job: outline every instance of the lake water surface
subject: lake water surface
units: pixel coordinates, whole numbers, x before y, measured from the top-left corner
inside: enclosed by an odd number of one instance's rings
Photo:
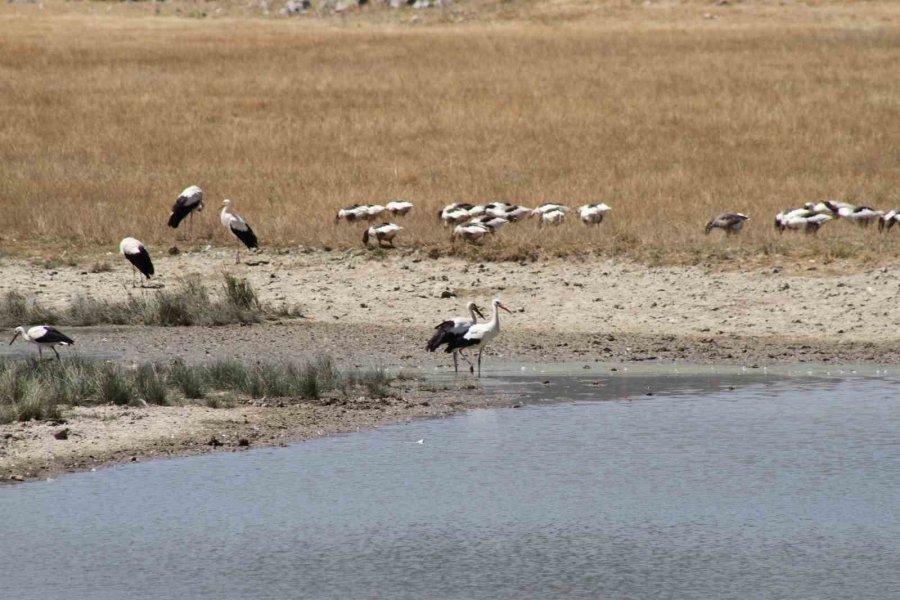
[[[521,392],[526,401],[520,409],[473,411],[455,418],[421,422],[272,449],[137,464],[0,489],[0,597],[14,599],[284,599],[291,598],[482,599],[567,598],[615,599],[900,598],[900,377],[789,378],[734,374],[705,375],[561,376],[519,376],[489,383]]]

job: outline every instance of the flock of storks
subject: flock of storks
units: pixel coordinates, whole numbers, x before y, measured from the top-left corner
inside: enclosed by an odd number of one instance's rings
[[[490,320],[479,323],[477,317],[484,317],[474,302],[468,303],[469,316],[450,319],[437,325],[435,334],[428,342],[426,349],[432,352],[444,346],[446,352],[453,355],[455,371],[458,371],[458,356],[462,356],[469,363],[470,371],[474,372],[475,366],[462,351],[468,348],[478,348],[477,367],[480,376],[483,350],[500,332],[499,308],[511,312],[498,298],[492,301],[493,313]],[[36,345],[39,353],[39,358],[43,358],[43,349],[49,348],[60,361],[56,347],[74,345],[74,340],[51,325],[38,325],[29,327],[16,327],[10,345],[19,337]],[[203,191],[197,186],[190,186],[181,193],[174,203],[168,222],[168,227],[177,228],[187,218],[192,222],[193,213],[204,210]],[[151,257],[145,246],[137,238],[127,237],[120,242],[120,252],[143,277],[149,280],[155,272]],[[336,221],[343,219],[350,221],[361,219],[371,220],[385,211],[398,216],[406,215],[414,206],[408,202],[391,202],[384,206],[356,206],[339,211]],[[245,220],[231,208],[231,200],[224,199],[220,215],[221,222],[250,250],[258,247],[257,237]],[[367,246],[370,238],[376,238],[381,245],[385,240],[389,243],[401,228],[395,224],[385,223],[379,226],[369,227],[364,233],[363,241]],[[485,227],[497,227],[495,222]],[[138,285],[133,279],[132,286]],[[239,259],[239,246],[236,263]]]
[[[501,202],[486,204],[453,203],[442,208],[437,217],[445,226],[452,227],[451,239],[478,242],[507,224],[530,218],[536,219],[539,227],[562,224],[570,209],[562,204],[548,203],[532,208]],[[473,301],[467,305],[468,316],[449,319],[439,324],[425,349],[432,352],[442,348],[453,355],[454,369],[458,372],[458,357],[462,356],[474,373],[475,366],[462,351],[468,348],[478,348],[477,365],[480,376],[483,349],[500,332],[499,309],[512,312],[498,300],[494,298],[492,319],[478,323],[478,317],[485,318]],[[832,200],[781,211],[774,217],[777,231],[802,231],[815,234],[823,224],[836,219],[844,219],[866,227],[877,221],[880,230],[889,230],[900,221],[900,209],[885,211]],[[364,221],[369,222],[381,218],[385,213],[401,218],[413,210],[413,204],[405,201],[393,201],[383,205],[354,205],[338,210],[334,223]],[[56,347],[75,344],[73,340],[52,326],[40,325],[28,328],[17,327],[10,345],[19,337],[37,345],[41,358],[43,348],[49,347],[59,359]],[[192,223],[193,213],[203,210],[203,191],[197,186],[190,186],[183,191],[174,203],[168,222],[169,227],[176,228],[188,217]],[[231,208],[231,200],[224,199],[220,215],[221,221],[250,251],[258,247],[257,237],[244,219]],[[120,244],[120,252],[142,276],[149,280],[154,274],[154,266],[146,247],[134,237],[125,237]],[[373,238],[380,245],[393,246],[393,240],[403,228],[395,223],[384,222],[365,228],[362,241],[367,247]],[[720,228],[730,235],[739,233],[749,217],[742,213],[723,213],[706,222],[705,233]],[[611,208],[604,203],[581,205],[574,210],[585,225],[599,225]],[[240,261],[240,246],[237,247],[236,262]]]

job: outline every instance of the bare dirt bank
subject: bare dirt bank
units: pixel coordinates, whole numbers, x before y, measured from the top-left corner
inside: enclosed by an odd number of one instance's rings
[[[374,399],[361,397],[319,402],[293,402],[283,399],[253,402],[233,408],[179,407],[75,407],[65,411],[61,421],[14,423],[0,426],[0,483],[51,477],[61,473],[89,470],[113,464],[158,458],[247,449],[253,447],[276,446],[333,434],[349,432],[418,419],[450,416],[468,408],[506,405],[508,401],[498,397],[488,397],[474,389],[420,389],[413,382],[396,387],[397,397]]]
[[[398,398],[328,405],[296,404],[239,407],[231,409],[181,408],[81,408],[68,412],[66,424],[29,423],[0,426],[0,479],[40,477],[122,461],[247,447],[277,444],[417,418],[449,415],[470,407],[514,402],[515,398],[491,399],[473,387],[473,380],[464,375],[446,389],[424,382],[430,372],[445,372],[450,363],[446,356],[425,354],[424,345],[434,323],[461,312],[466,300],[473,299],[485,306],[497,295],[518,312],[502,316],[503,330],[484,363],[488,377],[492,360],[609,362],[645,360],[732,363],[750,367],[793,362],[855,362],[900,363],[900,345],[891,324],[900,318],[897,269],[880,269],[847,274],[811,263],[756,271],[710,272],[700,268],[654,268],[603,260],[525,264],[495,263],[480,265],[447,259],[434,260],[398,252],[377,258],[359,253],[295,253],[254,256],[252,265],[233,266],[232,254],[212,251],[157,258],[160,284],[174,286],[180,276],[196,273],[217,286],[223,269],[249,278],[265,302],[302,305],[305,319],[248,326],[171,328],[113,327],[65,328],[77,343],[69,352],[132,363],[180,358],[192,363],[222,358],[296,362],[326,352],[344,366],[416,369],[419,382],[404,382]],[[62,307],[76,293],[123,299],[129,293],[155,294],[155,290],[130,290],[128,267],[114,255],[112,272],[90,273],[76,266],[48,269],[23,261],[4,260],[0,289],[33,290],[43,304]],[[34,352],[22,344],[0,349],[3,354]],[[54,434],[68,427],[68,440],[56,440]]]
[[[807,261],[754,270],[711,270],[699,267],[649,267],[627,262],[602,259],[553,261],[534,263],[472,263],[456,259],[430,259],[414,251],[366,253],[361,251],[261,254],[236,267],[229,251],[192,252],[170,257],[151,247],[157,267],[156,284],[174,286],[182,276],[196,274],[219,287],[223,270],[249,279],[265,303],[298,305],[306,317],[301,324],[348,326],[320,331],[332,333],[342,331],[382,344],[392,357],[414,354],[418,362],[428,329],[448,316],[462,313],[465,302],[472,298],[486,307],[494,296],[520,312],[503,319],[504,335],[496,345],[501,353],[521,335],[540,345],[542,340],[608,334],[641,338],[682,338],[702,344],[709,338],[732,353],[734,338],[778,340],[780,345],[822,345],[833,349],[837,357],[847,356],[843,346],[881,347],[894,345],[899,335],[888,325],[900,320],[900,268],[847,271],[843,266]],[[131,290],[130,266],[117,254],[104,257],[81,259],[78,265],[47,268],[38,261],[5,259],[1,265],[0,294],[10,289],[31,293],[48,306],[65,306],[76,294],[122,300],[129,294],[153,294],[155,290]],[[272,342],[271,351],[311,350],[300,326],[270,329],[270,341],[256,328],[232,339],[243,343]],[[160,333],[158,342],[180,351],[197,352],[196,335],[206,340],[208,334],[173,330]],[[110,272],[91,273],[86,267],[99,260],[113,266]],[[291,346],[289,336],[300,335],[303,346]]]

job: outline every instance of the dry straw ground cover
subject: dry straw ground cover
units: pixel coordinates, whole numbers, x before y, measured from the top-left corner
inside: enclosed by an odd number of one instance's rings
[[[712,258],[810,255],[871,260],[897,258],[900,240],[832,222],[815,239],[800,235],[778,236],[769,223],[777,209],[832,197],[889,208],[899,205],[900,157],[900,7],[891,2],[769,5],[750,1],[720,8],[701,2],[667,5],[615,2],[556,4],[489,5],[487,18],[456,24],[431,16],[417,26],[408,25],[409,11],[389,19],[377,10],[331,19],[220,18],[192,19],[153,15],[149,6],[116,6],[107,16],[90,3],[66,4],[58,11],[16,6],[0,7],[0,247],[9,253],[54,244],[83,248],[112,247],[127,234],[153,246],[170,245],[176,236],[165,227],[169,206],[182,188],[195,183],[205,188],[210,211],[193,224],[202,243],[230,243],[213,212],[227,196],[254,227],[264,245],[359,246],[362,226],[333,226],[331,219],[338,206],[406,198],[417,204],[397,245],[450,251],[449,233],[435,222],[437,208],[451,201],[577,204],[603,200],[614,207],[609,221],[594,230],[571,224],[538,237],[533,222],[509,227],[476,252],[502,258],[593,251],[664,262]],[[737,241],[703,236],[703,222],[722,210],[746,211],[753,219]],[[523,6],[520,18],[504,12],[504,6]],[[477,16],[477,4],[457,4]]]

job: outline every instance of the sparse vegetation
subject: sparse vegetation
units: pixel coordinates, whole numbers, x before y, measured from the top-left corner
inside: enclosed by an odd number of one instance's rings
[[[45,308],[36,300],[13,291],[0,298],[0,326],[51,323],[59,325],[85,326],[103,324],[118,324],[159,326],[222,325],[237,323],[256,323],[268,318],[287,318],[298,316],[297,311],[285,306],[275,308],[261,303],[248,281],[226,274],[222,293],[219,298],[213,298],[198,278],[186,278],[177,289],[146,291],[141,295],[131,294],[123,302],[85,296],[76,296],[65,310],[53,311]]]
[[[93,263],[89,269],[90,273],[103,273],[112,271],[112,266],[109,262],[105,261],[98,261]]]
[[[202,365],[187,365],[180,360],[167,364],[144,364],[131,368],[112,363],[89,362],[76,359],[59,362],[30,359],[23,361],[0,361],[0,424],[16,421],[60,419],[60,407],[66,405],[166,405],[178,403],[197,403],[214,408],[228,406],[243,399],[277,398],[319,400],[328,397],[345,397],[358,391],[370,398],[385,398],[397,394],[390,388],[393,380],[383,369],[343,372],[337,369],[330,357],[322,356],[301,364],[273,364],[259,363],[250,365],[228,360]]]
[[[429,254],[517,260],[585,253],[684,263],[729,260],[703,249],[726,246],[730,256],[766,262],[806,254],[895,261],[900,250],[895,238],[839,222],[827,224],[817,236],[777,235],[768,221],[781,208],[832,197],[890,209],[896,201],[897,125],[900,6],[896,1],[732,2],[716,6],[707,0],[645,4],[631,1],[486,3],[467,1],[415,15],[420,25],[408,26],[409,12],[382,10],[373,4],[315,24],[249,18],[234,26],[246,4],[214,2],[229,18],[191,21],[174,16],[179,4],[117,3],[101,16],[87,14],[90,3],[55,2],[39,15],[25,4],[10,5],[0,23],[0,69],[17,83],[0,87],[5,127],[0,128],[0,182],[6,231],[29,231],[29,238],[85,247],[113,247],[127,230],[158,249],[171,245],[173,235],[161,213],[185,184],[199,182],[214,196],[233,196],[266,245],[360,248],[361,225],[331,224],[337,207],[403,197],[416,203],[397,246],[421,248]],[[614,209],[604,224],[591,229],[569,221],[538,241],[533,221],[502,229],[480,248],[451,242],[434,215],[447,202],[493,200],[522,203],[607,201]],[[703,235],[703,223],[723,209],[748,213],[752,219],[737,240]],[[193,218],[194,237],[218,245],[234,244],[211,210]],[[139,17],[160,9],[173,18]],[[357,29],[347,22],[375,21]]]

